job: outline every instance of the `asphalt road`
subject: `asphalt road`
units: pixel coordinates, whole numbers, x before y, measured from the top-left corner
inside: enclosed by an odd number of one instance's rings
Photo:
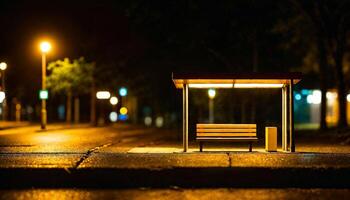
[[[117,125],[105,127],[91,127],[88,125],[76,125],[70,126],[59,124],[54,125],[49,125],[47,131],[41,131],[38,125],[14,128],[0,131],[0,167],[62,167],[71,168],[78,167],[80,163],[92,153],[96,151],[100,151],[105,148],[110,147],[111,151],[120,153],[126,152],[135,147],[151,145],[158,141],[166,141],[165,137],[169,137],[168,131],[162,132],[152,129],[123,125]]]
[[[0,152],[3,153],[78,153],[84,153],[91,149],[107,145],[117,145],[128,143],[130,147],[141,145],[145,145],[158,139],[160,135],[153,129],[149,129],[134,127],[123,125],[119,125],[104,127],[91,127],[87,125],[68,126],[66,125],[54,125],[48,126],[48,131],[41,131],[37,125],[29,126],[16,128],[0,131]]]

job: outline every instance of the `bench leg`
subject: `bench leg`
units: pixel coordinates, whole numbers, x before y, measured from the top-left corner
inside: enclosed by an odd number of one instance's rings
[[[203,142],[200,141],[199,143],[200,151],[201,153],[203,150]]]
[[[250,142],[249,145],[249,152],[252,152],[252,142]]]

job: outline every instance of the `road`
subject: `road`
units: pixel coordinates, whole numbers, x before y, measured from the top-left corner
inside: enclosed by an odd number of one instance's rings
[[[126,152],[135,147],[151,145],[158,141],[166,141],[165,137],[171,137],[170,133],[166,131],[161,132],[161,135],[157,130],[150,128],[137,127],[124,125],[117,125],[105,127],[91,127],[88,125],[69,126],[65,125],[49,125],[47,131],[41,131],[37,125],[16,128],[0,131],[0,157],[2,160],[0,166],[33,167],[38,167],[42,166],[49,167],[78,167],[82,160],[87,157],[86,154],[90,154],[95,151],[100,150],[107,147],[114,152]]]

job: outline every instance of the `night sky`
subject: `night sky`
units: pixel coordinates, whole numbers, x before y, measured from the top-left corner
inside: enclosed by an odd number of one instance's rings
[[[113,54],[131,44],[130,39],[130,34],[128,26],[128,20],[124,14],[116,8],[107,4],[91,3],[83,5],[79,3],[65,2],[58,3],[43,1],[44,2],[20,1],[1,1],[0,8],[1,6],[0,22],[3,28],[0,34],[0,59],[8,63],[7,78],[7,86],[13,93],[9,95],[17,95],[22,92],[11,90],[25,90],[24,95],[27,95],[27,91],[35,91],[40,87],[41,69],[41,56],[38,47],[39,40],[47,39],[53,42],[53,50],[48,56],[48,62],[66,57],[75,58],[82,56],[86,57],[90,61],[97,61]]]
[[[37,93],[41,83],[41,56],[37,45],[42,38],[49,39],[53,44],[53,49],[48,56],[48,62],[67,57],[72,59],[84,56],[89,62],[96,62],[97,76],[100,80],[97,84],[100,89],[107,88],[113,90],[122,85],[129,87],[137,95],[144,98],[146,102],[161,103],[167,107],[165,99],[171,99],[177,95],[171,81],[171,73],[176,71],[189,72],[201,71],[208,72],[282,72],[294,70],[301,64],[303,49],[292,53],[282,49],[284,42],[289,41],[288,34],[277,34],[274,30],[275,26],[290,16],[292,12],[289,8],[288,1],[198,1],[86,1],[12,1],[1,0],[0,5],[0,22],[2,31],[0,31],[0,61],[8,62],[7,78],[7,86],[10,97],[16,97],[25,103],[38,103]]]

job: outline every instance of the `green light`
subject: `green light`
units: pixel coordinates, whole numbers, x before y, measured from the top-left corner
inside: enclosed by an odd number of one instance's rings
[[[39,99],[43,100],[47,100],[48,98],[48,90],[40,90],[39,93]]]

